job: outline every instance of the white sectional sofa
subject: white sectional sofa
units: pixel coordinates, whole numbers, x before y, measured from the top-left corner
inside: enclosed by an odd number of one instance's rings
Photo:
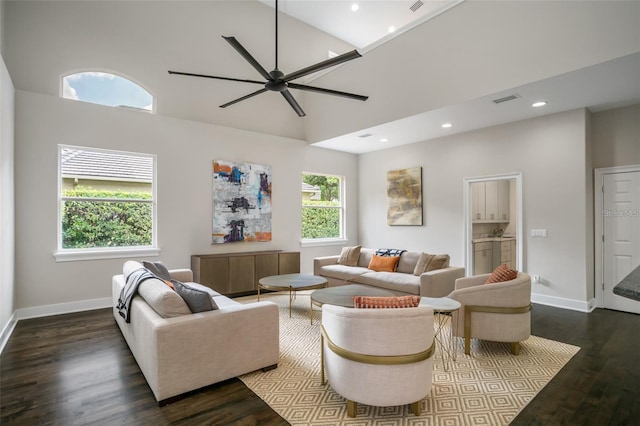
[[[369,248],[361,248],[356,266],[348,266],[338,263],[340,255],[319,257],[314,259],[314,274],[326,278],[330,286],[350,284],[362,284],[404,293],[430,297],[445,297],[455,289],[455,279],[464,277],[465,273],[464,267],[448,266],[444,268],[423,273],[419,275],[414,275],[414,270],[422,253],[405,251],[401,255],[395,272],[377,272],[368,268],[372,257],[377,250]]]
[[[276,368],[279,357],[279,320],[278,305],[268,301],[246,304],[242,304],[210,290],[218,309],[211,311],[192,314],[184,300],[159,279],[147,279],[138,286],[138,295],[131,300],[129,324],[119,313],[117,308],[119,296],[125,284],[125,275],[142,266],[139,262],[127,261],[123,269],[124,274],[113,276],[112,281],[113,312],[116,321],[126,341],[157,401],[162,405],[184,393],[256,370]],[[169,270],[172,279],[187,283],[192,281],[193,275],[191,269]]]

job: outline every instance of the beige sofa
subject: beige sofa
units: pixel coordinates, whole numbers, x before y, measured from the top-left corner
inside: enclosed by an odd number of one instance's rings
[[[420,275],[414,275],[414,269],[422,253],[406,251],[401,255],[395,272],[377,272],[367,268],[376,249],[362,248],[356,266],[349,266],[338,264],[339,255],[314,258],[314,274],[326,278],[330,286],[350,284],[362,284],[404,293],[430,297],[445,297],[455,289],[455,279],[465,276],[465,269],[461,267],[448,267],[424,273]]]
[[[147,279],[138,286],[138,295],[132,298],[129,324],[119,314],[117,307],[119,295],[125,284],[125,276],[121,274],[112,277],[112,293],[115,319],[126,341],[157,401],[162,405],[184,393],[259,369],[267,369],[277,366],[279,355],[279,316],[277,304],[266,301],[242,304],[210,290],[218,309],[211,311],[192,314],[184,300],[159,279]],[[171,278],[183,282],[191,282],[193,275],[191,269],[170,270]],[[124,275],[141,266],[138,262],[128,261],[123,269]]]

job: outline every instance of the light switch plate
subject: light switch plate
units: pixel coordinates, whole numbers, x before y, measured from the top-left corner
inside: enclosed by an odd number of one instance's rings
[[[531,237],[536,238],[547,238],[547,230],[545,229],[532,229],[531,232]]]

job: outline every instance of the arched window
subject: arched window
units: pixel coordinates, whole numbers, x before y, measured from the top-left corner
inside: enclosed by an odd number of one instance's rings
[[[79,72],[62,77],[62,89],[61,97],[76,100],[109,106],[129,108],[144,111],[153,112],[153,96],[147,91],[139,85],[126,78],[106,72]]]

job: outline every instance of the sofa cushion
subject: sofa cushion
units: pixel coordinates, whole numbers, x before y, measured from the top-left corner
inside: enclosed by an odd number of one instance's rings
[[[406,308],[419,306],[421,298],[420,296],[412,295],[407,296],[354,296],[354,308],[371,308],[375,309],[380,308]]]
[[[502,264],[495,269],[485,282],[485,284],[496,283],[501,282],[510,281],[516,278],[519,273],[515,270],[511,270],[506,264]]]
[[[396,271],[402,273],[413,274],[416,264],[420,256],[420,252],[413,252],[405,251],[400,257]]]
[[[171,280],[171,276],[166,266],[160,261],[156,262],[144,261],[143,260],[142,265],[152,273],[159,278],[163,280]]]
[[[354,246],[352,247],[343,247],[339,258],[337,263],[341,265],[352,266],[357,266],[358,260],[360,254],[361,246]]]
[[[415,275],[420,275],[423,273],[445,268],[449,266],[450,256],[446,254],[440,255],[434,255],[422,252],[415,266],[413,273]]]
[[[192,313],[196,313],[210,311],[217,309],[217,305],[213,301],[213,299],[209,293],[201,289],[196,288],[176,280],[172,280],[176,293],[183,298]]]
[[[320,267],[320,275],[324,277],[332,278],[341,280],[348,281],[363,274],[368,272],[372,272],[370,269],[356,266],[352,267],[347,266],[343,265],[331,264],[333,265],[327,265]]]
[[[379,272],[394,272],[398,263],[400,257],[398,256],[389,257],[385,256],[379,256],[374,254],[367,268]]]
[[[169,287],[162,281],[155,278],[144,280],[138,287],[138,293],[154,311],[164,318],[168,318],[191,314],[191,311],[182,297]]]
[[[357,266],[365,268],[367,268],[373,255],[376,251],[374,249],[366,248],[361,248]]]
[[[420,277],[409,274],[394,272],[373,272],[371,271],[351,279],[352,282],[401,292],[406,293],[420,295]]]

